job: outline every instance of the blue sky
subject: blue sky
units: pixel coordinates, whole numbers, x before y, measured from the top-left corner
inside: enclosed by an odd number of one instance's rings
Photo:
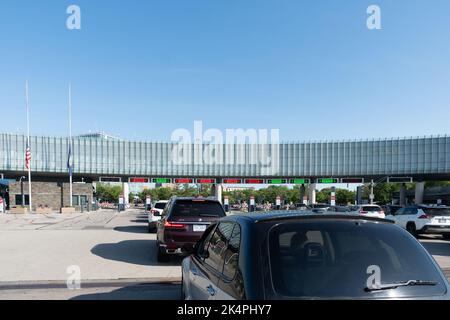
[[[341,1],[260,0],[187,0],[113,1],[57,0],[41,1],[5,0],[0,2],[0,132],[25,132],[24,83],[27,78],[30,83],[31,121],[33,134],[67,136],[67,84],[73,82],[74,134],[102,130],[128,139],[147,140],[168,140],[172,131],[177,128],[193,129],[193,120],[203,120],[205,128],[278,128],[283,141],[410,136],[450,133],[450,18],[450,4],[449,0]],[[82,12],[82,31],[66,30],[66,8],[71,4],[80,5]],[[369,31],[366,26],[366,9],[371,4],[378,4],[382,11],[382,30]]]

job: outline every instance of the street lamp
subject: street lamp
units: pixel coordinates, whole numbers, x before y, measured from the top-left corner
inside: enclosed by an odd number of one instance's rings
[[[20,179],[21,188],[22,202],[22,206],[25,206],[25,198],[23,184],[23,179],[26,179],[25,175],[24,177],[23,175]]]

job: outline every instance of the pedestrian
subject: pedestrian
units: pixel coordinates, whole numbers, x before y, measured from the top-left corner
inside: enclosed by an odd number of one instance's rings
[[[1,196],[0,199],[0,213],[4,213],[5,212],[4,207],[5,209],[5,203],[3,198]]]

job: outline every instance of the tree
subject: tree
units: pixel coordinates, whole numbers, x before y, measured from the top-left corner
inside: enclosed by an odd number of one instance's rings
[[[122,187],[117,185],[118,186],[114,186],[107,184],[98,183],[96,189],[96,195],[98,199],[103,202],[111,202],[113,203],[118,202],[119,197],[122,192]]]
[[[355,200],[356,192],[345,189],[337,189],[336,192],[336,203],[340,205],[342,205],[353,204]]]
[[[450,186],[450,181],[427,181],[425,184],[425,188],[438,187],[445,187]]]

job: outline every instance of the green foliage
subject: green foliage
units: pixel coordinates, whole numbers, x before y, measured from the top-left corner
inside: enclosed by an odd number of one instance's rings
[[[120,186],[114,186],[107,184],[105,184],[97,183],[96,190],[97,198],[101,200],[99,201],[106,202],[111,202],[113,203],[118,202],[119,195],[122,193],[122,187]]]
[[[337,189],[336,192],[336,203],[340,205],[354,204],[355,199],[356,195],[356,192],[345,189]]]
[[[445,187],[450,186],[450,181],[429,181],[425,183],[425,188],[438,187]]]

